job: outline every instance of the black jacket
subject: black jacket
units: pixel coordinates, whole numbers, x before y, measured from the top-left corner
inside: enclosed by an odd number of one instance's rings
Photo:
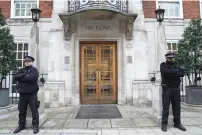
[[[184,70],[182,68],[178,67],[174,64],[167,61],[165,62],[164,62],[160,64],[160,68],[162,80],[162,86],[174,87],[175,88],[179,87],[180,85],[181,80],[180,77],[184,77]]]
[[[18,80],[17,89],[18,93],[23,94],[30,94],[37,93],[39,89],[38,83],[38,79],[39,75],[38,70],[34,67],[27,67],[20,69],[14,76],[14,78],[17,82]]]

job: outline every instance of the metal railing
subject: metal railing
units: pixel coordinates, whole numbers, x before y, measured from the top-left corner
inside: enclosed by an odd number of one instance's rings
[[[116,10],[120,12],[128,13],[128,0],[68,0],[68,12],[71,13],[84,9],[100,7],[107,8],[111,8]]]
[[[202,86],[202,79],[201,81],[202,74],[200,71],[195,79],[195,73],[193,72],[188,72],[190,73],[185,73],[185,75],[182,79],[181,77],[181,88],[180,86],[181,92],[181,101],[184,102],[185,102],[185,98],[186,94],[185,87],[188,86],[193,86],[194,82],[196,81],[197,86]]]
[[[9,90],[9,103],[12,104],[17,104],[19,99],[19,95],[17,91],[17,86],[16,88],[17,84],[17,80],[16,82],[14,78],[14,73],[12,72],[10,72],[2,82],[2,88],[5,88]],[[48,74],[41,73],[39,77],[39,80],[43,85],[47,79],[48,75]],[[1,72],[0,75],[1,77]]]
[[[185,76],[181,78],[180,90],[181,92],[181,101],[184,102],[185,102],[186,91],[185,88],[187,86],[191,86],[193,85],[195,80],[196,80],[197,84],[197,86],[202,86],[202,82],[201,78],[202,76],[202,72],[198,73],[196,79],[195,77],[195,73],[193,72],[188,72],[190,73],[185,73]],[[154,83],[155,83],[156,79],[156,74],[154,71],[153,73],[149,73],[150,75],[150,81]]]

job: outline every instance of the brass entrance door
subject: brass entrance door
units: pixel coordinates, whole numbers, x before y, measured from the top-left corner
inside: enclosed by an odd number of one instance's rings
[[[81,43],[80,62],[80,75],[81,97],[81,103],[84,104],[113,104],[117,103],[117,69],[116,63],[117,65],[116,58],[116,43],[112,42],[104,43],[94,42],[96,43],[87,43],[83,42],[85,43]]]

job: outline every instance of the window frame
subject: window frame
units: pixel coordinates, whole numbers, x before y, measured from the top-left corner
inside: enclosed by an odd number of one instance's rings
[[[175,51],[178,51],[178,46],[179,40],[166,40],[166,52],[173,51],[171,52]],[[177,50],[173,50],[172,44],[175,43],[177,44]],[[168,50],[168,48],[167,43],[171,43],[171,50]]]
[[[177,16],[165,16],[164,14],[164,18],[167,19],[183,19],[183,1],[181,0],[156,0],[156,9],[160,8],[159,7],[159,2],[169,2],[167,3],[172,2],[179,2],[180,6],[179,13],[181,15]]]
[[[19,51],[18,49],[18,45],[17,46],[16,50],[14,52],[16,53],[16,57],[15,57],[17,62],[18,61],[21,59],[17,59],[18,52],[23,52],[21,53],[27,52],[29,56],[30,51],[29,50],[30,47],[29,42],[22,41],[18,42],[20,41],[16,42],[15,43],[14,41],[15,45],[17,44],[24,44],[22,45],[27,44],[28,44],[28,50],[26,51],[25,52],[23,48],[22,51]],[[23,55],[21,61],[23,63]],[[23,66],[23,65],[22,63],[22,67],[18,67],[18,68],[22,68]]]
[[[199,2],[200,10],[200,16],[202,19],[202,0],[199,0],[200,4]]]
[[[21,19],[22,17],[22,19],[27,18],[25,19],[30,18],[31,20],[32,16],[15,16],[15,3],[14,5],[15,1],[16,0],[11,0],[11,12],[10,10],[11,14],[10,18],[14,18],[19,19],[17,18]],[[37,8],[39,8],[39,0],[35,0],[37,1]]]

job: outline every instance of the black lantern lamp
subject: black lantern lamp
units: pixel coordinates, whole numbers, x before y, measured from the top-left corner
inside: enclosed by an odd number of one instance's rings
[[[159,8],[155,11],[156,15],[156,18],[158,22],[162,22],[164,19],[164,15],[165,9],[161,9],[159,5]]]
[[[31,8],[32,15],[32,19],[34,22],[38,22],[40,17],[41,10],[37,8],[33,8],[32,10]]]

